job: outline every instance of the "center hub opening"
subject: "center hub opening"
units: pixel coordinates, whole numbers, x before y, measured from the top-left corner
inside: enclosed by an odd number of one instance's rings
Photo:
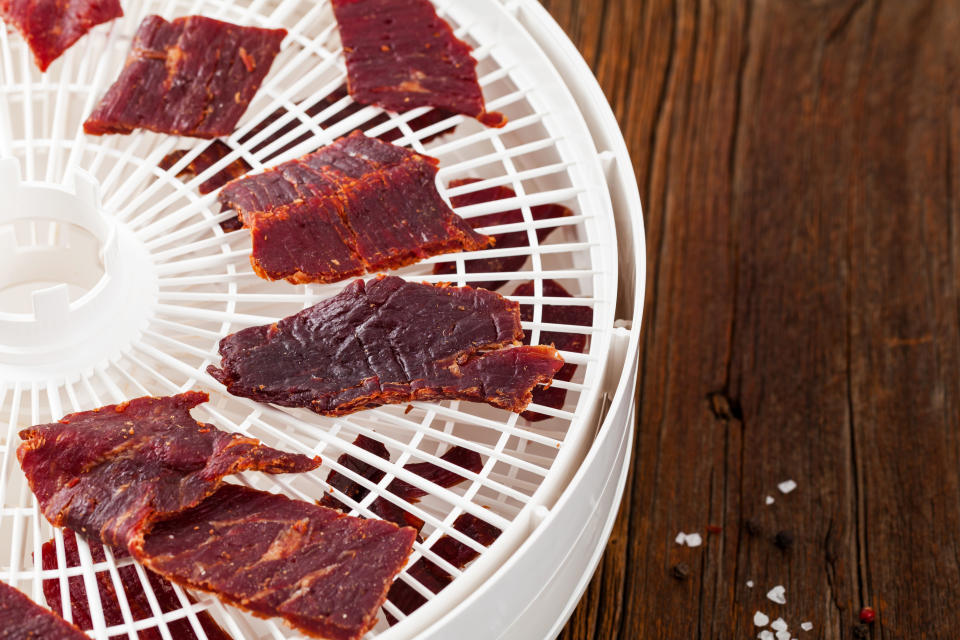
[[[33,294],[60,285],[66,285],[68,302],[75,302],[92,289],[103,278],[105,271],[101,253],[102,242],[89,230],[77,224],[42,218],[31,220],[21,220],[0,224],[0,312],[15,314],[28,314],[33,312]]]

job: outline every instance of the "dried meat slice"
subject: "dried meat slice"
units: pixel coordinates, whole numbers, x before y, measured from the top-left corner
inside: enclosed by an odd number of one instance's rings
[[[84,124],[85,132],[92,135],[127,134],[139,127],[161,133],[207,138],[230,135],[267,74],[286,34],[286,30],[245,27],[200,16],[182,17],[169,22],[153,14],[145,19],[135,35],[130,53],[122,72]]]
[[[208,145],[178,173],[178,177],[199,176],[232,152],[232,148],[219,139]],[[253,168],[242,158],[238,158],[221,169],[199,185],[198,190],[201,194],[207,194],[248,173]],[[446,120],[454,113],[440,109],[434,109],[406,123],[415,133]],[[304,110],[306,117],[314,118],[342,100],[347,94],[346,87],[340,87]],[[248,149],[255,154],[272,145],[301,125],[301,120],[294,118]],[[238,144],[245,145],[277,120],[288,113],[286,108],[281,107],[256,124],[249,132],[238,139]],[[321,129],[327,129],[364,109],[365,105],[352,101],[318,124]],[[279,155],[310,139],[312,132],[306,132],[273,150],[260,160],[266,164]],[[178,150],[166,155],[159,165],[164,169],[171,169],[187,152],[183,150]],[[403,133],[400,128],[394,127],[375,137],[385,142],[392,142],[402,137]],[[377,127],[390,120],[388,115],[381,112],[361,126],[367,130]],[[439,136],[454,131],[455,125],[425,136],[419,141],[425,145]],[[223,225],[228,230],[239,228],[240,224],[230,220],[231,224]],[[362,129],[358,126],[354,131]]]
[[[378,497],[371,505],[371,511],[385,520],[393,522],[399,526],[410,526],[419,533],[425,525],[423,521],[393,502],[383,497]],[[457,485],[466,480],[462,475],[429,462],[404,464],[405,469],[443,488],[449,488]],[[482,461],[478,453],[460,446],[453,446],[440,457],[444,462],[459,466],[473,473],[478,473],[482,468]],[[387,487],[387,491],[395,496],[412,504],[419,502],[428,492],[396,477]]]
[[[327,483],[354,501],[358,503],[370,492],[364,486],[335,470],[331,470],[327,477]],[[344,453],[336,460],[339,464],[376,485],[386,474],[381,470],[356,458],[348,453]],[[353,441],[354,445],[385,460],[389,460],[389,453],[385,446],[377,440],[361,434]],[[338,499],[331,493],[327,493],[317,502],[322,506],[339,510],[343,512],[349,511],[349,507]]]
[[[337,640],[356,640],[375,625],[377,610],[384,600],[393,578],[404,568],[417,533],[380,520],[364,520],[343,515],[336,510],[237,485],[226,484],[200,505],[156,525],[144,539],[143,554],[146,566],[185,586],[214,593],[226,602],[263,617],[279,615],[293,627],[312,636]]]
[[[18,460],[46,518],[55,526],[70,528],[89,538],[96,537],[113,548],[134,550],[147,524],[167,514],[177,513],[200,502],[220,485],[224,476],[247,470],[281,473],[304,472],[319,467],[319,459],[283,452],[263,445],[249,437],[227,433],[192,419],[190,409],[208,400],[207,393],[191,392],[163,398],[146,397],[85,412],[70,414],[58,422],[31,427],[20,432],[23,442],[17,450]]]
[[[86,634],[57,615],[35,603],[19,590],[0,581],[0,639],[7,640],[55,639],[60,640],[89,640]]]
[[[223,207],[235,209],[246,227],[251,229],[253,241],[251,263],[255,272],[265,279],[286,279],[292,283],[333,282],[364,273],[401,267],[434,255],[491,246],[494,240],[476,232],[447,206],[435,187],[437,160],[356,132],[318,151],[263,172],[231,182],[218,195]]]
[[[425,400],[460,399],[486,403],[517,412],[524,410],[536,385],[548,384],[563,362],[552,347],[523,347],[490,351],[518,341],[522,336],[517,305],[490,291],[409,283],[397,277],[381,276],[369,282],[356,280],[339,294],[275,324],[245,329],[220,340],[221,368],[210,366],[207,370],[234,395],[294,407],[305,407],[323,415],[341,415],[386,404]]]
[[[423,521],[389,500],[381,497],[373,501],[369,509],[383,519],[401,526],[410,526],[419,533],[424,525]],[[450,488],[464,481],[463,476],[430,462],[404,464],[405,469],[441,487]],[[482,468],[482,460],[478,453],[460,446],[453,446],[440,457],[444,461],[461,467],[473,473],[478,473]],[[369,494],[369,489],[332,469],[327,478],[328,483],[358,503]],[[346,453],[338,457],[338,463],[375,484],[383,479],[385,472]],[[417,503],[427,492],[400,479],[393,479],[387,487],[389,493],[410,503]],[[383,444],[367,436],[359,435],[352,444],[389,461],[389,453]],[[328,492],[319,500],[319,504],[346,512],[350,508]]]
[[[429,559],[422,557],[407,570],[407,574],[414,578],[433,593],[437,594],[453,581],[453,576]],[[479,552],[451,536],[443,536],[431,547],[431,551],[458,569],[462,569],[479,556]],[[455,520],[453,528],[485,547],[494,543],[501,533],[499,529],[470,514],[464,513]],[[396,580],[390,589],[387,599],[406,615],[410,615],[428,600],[403,580]],[[387,617],[391,624],[395,623],[396,619],[388,613]]]
[[[0,0],[0,18],[18,30],[30,48],[39,69],[44,71],[69,48],[94,27],[121,17],[123,13],[119,0]]]
[[[593,322],[593,311],[591,307],[578,305],[554,305],[544,304],[541,311],[541,322],[553,324],[564,324],[590,327]],[[542,331],[538,342],[542,344],[550,344],[562,351],[581,353],[585,350],[587,339],[586,334],[550,331]],[[554,386],[545,389],[541,388],[533,390],[533,403],[560,410],[564,405],[567,390]],[[574,297],[561,285],[552,279],[545,279],[542,284],[544,297]],[[555,376],[554,380],[571,381],[577,366],[566,362]],[[513,292],[512,296],[533,296],[535,292],[534,283],[530,281],[519,285]],[[528,409],[521,414],[525,419],[536,422],[551,417]],[[533,305],[521,305],[521,316],[524,321],[533,321]],[[524,337],[524,342],[529,345],[529,337]]]
[[[501,127],[507,122],[502,114],[486,111],[470,46],[455,36],[449,24],[438,16],[430,0],[333,0],[333,7],[345,53],[349,93],[357,102],[377,105],[391,111],[401,112],[424,106],[438,107],[476,118],[488,126]]]
[[[526,253],[518,253],[517,255],[465,260],[465,273],[506,273],[515,272],[522,268],[528,257]],[[516,197],[515,192],[508,187],[496,186],[451,197],[452,205],[458,208]],[[475,229],[524,222],[522,211],[516,209],[502,212],[474,217],[467,220],[471,227]],[[494,236],[496,249],[529,247],[528,231],[503,232]],[[573,215],[571,210],[559,204],[548,204],[531,207],[531,215],[534,221],[540,221]],[[492,290],[498,289],[507,283],[506,279],[505,280],[471,281],[471,286]],[[452,261],[434,264],[433,274],[456,274],[456,265]],[[537,243],[542,243],[557,227],[551,226],[536,229]],[[449,185],[450,189],[479,182],[478,178],[453,180]]]
[[[128,564],[117,568],[120,584],[133,622],[155,617],[146,591],[134,566]],[[125,622],[116,587],[107,569],[95,573],[101,608],[105,623],[108,627],[121,625]],[[42,565],[44,570],[68,569],[81,566],[77,538],[73,531],[63,530],[63,541],[65,564],[58,563],[56,541],[51,539],[42,546]],[[83,575],[74,575],[66,578],[73,623],[84,631],[93,629],[88,596]],[[170,582],[147,569],[146,576],[161,613],[182,610],[182,605]],[[205,610],[196,614],[196,619],[208,640],[230,640],[230,636],[221,628]],[[187,617],[167,621],[165,625],[171,636],[179,640],[193,640],[199,638]],[[63,611],[59,578],[43,579],[42,587],[47,604],[55,611]],[[160,640],[164,637],[158,626],[139,629],[136,633],[139,640]],[[102,545],[91,545],[90,550],[94,562],[99,563],[107,561]],[[111,638],[127,637],[126,632],[116,632]],[[119,551],[114,554],[118,559],[126,556],[126,552]]]

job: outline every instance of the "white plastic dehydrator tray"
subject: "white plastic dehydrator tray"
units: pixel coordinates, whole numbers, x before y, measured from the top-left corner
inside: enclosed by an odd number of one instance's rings
[[[207,609],[234,638],[298,638],[278,620],[259,620],[201,593],[192,605],[178,587],[183,609],[137,621],[106,628],[93,582],[95,573],[131,562],[108,557],[96,564],[82,541],[80,568],[44,572],[35,559],[43,542],[53,537],[62,553],[62,536],[44,520],[16,462],[17,432],[26,426],[133,397],[200,389],[211,392],[211,402],[193,411],[198,419],[259,438],[271,446],[324,457],[321,469],[294,477],[247,474],[238,481],[311,501],[330,489],[324,480],[332,468],[372,490],[359,504],[337,493],[358,515],[372,516],[368,505],[382,495],[427,522],[410,562],[424,555],[457,577],[437,596],[406,574],[400,576],[430,601],[407,618],[388,603],[384,608],[401,621],[391,628],[383,620],[370,635],[382,640],[408,638],[543,638],[555,636],[582,592],[602,552],[622,491],[631,443],[638,337],[645,269],[640,205],[630,164],[615,120],[583,60],[545,11],[533,1],[438,0],[438,10],[473,47],[489,110],[503,111],[511,121],[502,129],[488,129],[461,115],[415,133],[407,123],[426,109],[395,115],[381,125],[364,126],[382,111],[370,106],[325,130],[318,125],[351,103],[347,97],[312,118],[304,110],[345,83],[345,68],[329,3],[295,0],[236,2],[203,1],[128,3],[126,17],[95,29],[41,75],[19,35],[0,28],[0,496],[0,578],[43,603],[42,580],[83,576],[95,625],[91,637],[135,637],[138,630],[152,628],[171,639],[167,623],[186,616],[202,638],[195,614]],[[583,333],[585,328],[542,323],[542,304],[588,304],[595,312],[586,353],[562,355],[577,368],[561,410],[531,406],[551,419],[536,423],[484,405],[453,402],[386,407],[334,419],[234,398],[204,372],[222,336],[247,326],[275,321],[336,293],[347,283],[299,286],[261,281],[251,272],[247,231],[224,233],[215,194],[201,196],[195,187],[237,156],[257,170],[312,151],[359,126],[374,136],[396,127],[404,144],[440,159],[438,186],[446,198],[465,191],[446,188],[455,178],[482,178],[473,189],[505,184],[516,192],[516,198],[457,209],[464,218],[520,208],[524,223],[484,229],[489,233],[525,229],[531,246],[442,256],[393,272],[416,281],[470,283],[490,276],[465,273],[467,260],[523,252],[529,258],[500,293],[533,279],[536,293],[517,300],[534,306],[534,320],[523,324],[535,345],[542,330]],[[244,25],[287,28],[289,35],[265,82],[228,142],[235,154],[197,178],[180,180],[176,175],[207,143],[145,132],[99,138],[83,135],[81,124],[122,67],[134,30],[150,12],[169,18],[199,13]],[[444,534],[482,552],[464,571],[457,571],[428,550]],[[466,511],[504,531],[486,550],[452,528],[453,520]],[[467,481],[447,491],[402,468],[409,462],[432,462],[466,475]],[[450,467],[437,457],[453,444],[479,451],[485,464],[478,475]],[[344,451],[387,472],[375,486],[336,463]],[[411,506],[386,490],[394,477],[430,492],[420,503]],[[573,209],[574,216],[534,223],[529,207],[556,202]],[[392,459],[384,461],[350,444],[361,433],[385,443]],[[244,146],[236,141],[281,106],[289,112]],[[540,284],[549,277],[562,283],[577,299],[544,298]],[[297,127],[255,155],[248,150],[291,121]],[[167,172],[157,166],[174,149],[192,150]],[[264,164],[263,158],[307,132],[311,138]],[[437,261],[454,261],[457,275],[433,276],[430,267]],[[541,246],[535,230],[546,223],[560,227]],[[425,144],[421,140],[452,125],[458,128]]]

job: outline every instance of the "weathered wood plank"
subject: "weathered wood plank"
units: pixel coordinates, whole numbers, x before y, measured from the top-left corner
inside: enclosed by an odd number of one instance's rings
[[[960,319],[957,205],[960,116],[960,5],[950,2],[806,2],[767,0],[754,2],[549,0],[544,3],[583,51],[612,102],[632,152],[645,209],[649,256],[637,440],[629,489],[604,562],[561,638],[754,638],[753,611],[784,617],[797,637],[857,638],[859,608],[869,603],[878,609],[871,637],[955,637],[960,623],[954,605],[960,592]],[[708,523],[723,528],[694,550],[672,542],[678,530],[706,533]],[[786,586],[787,605],[775,605],[764,596],[777,583]],[[788,477],[799,482],[797,491],[781,496],[775,485]],[[670,568],[680,561],[692,567],[688,580],[675,579]],[[789,531],[795,541],[785,550],[773,543],[777,531]],[[799,632],[803,620],[814,621],[814,633]]]

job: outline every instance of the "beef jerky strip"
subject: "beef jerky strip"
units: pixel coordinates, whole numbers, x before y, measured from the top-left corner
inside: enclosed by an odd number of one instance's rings
[[[491,246],[494,240],[477,233],[445,204],[435,186],[437,160],[355,132],[322,149],[259,174],[244,177],[228,184],[218,196],[224,207],[235,209],[252,236],[251,265],[259,276],[272,280],[284,278],[293,283],[334,282],[363,273],[401,267],[434,255]]]
[[[541,313],[541,320],[546,323],[584,326],[589,327],[593,321],[593,309],[588,306],[554,305],[544,304]],[[539,340],[540,344],[552,344],[557,350],[579,353],[584,352],[587,341],[587,335],[577,333],[542,331]],[[567,390],[554,386],[548,388],[538,388],[533,391],[533,403],[560,410],[564,405]],[[543,284],[543,295],[549,297],[573,297],[563,286],[551,279],[544,279]],[[570,381],[576,370],[576,365],[566,362],[554,377],[555,380]],[[513,292],[512,296],[533,296],[535,291],[533,280],[518,286]],[[530,421],[541,421],[551,417],[528,409],[520,415]],[[533,321],[533,305],[521,305],[520,310],[523,321]],[[525,336],[524,343],[529,345],[529,337]]]
[[[419,533],[425,522],[383,497],[375,499],[370,510],[385,520],[401,526],[411,526]],[[450,488],[465,480],[461,475],[428,462],[404,464],[405,469],[441,487]],[[445,461],[475,473],[483,469],[480,454],[460,446],[453,446],[440,457]],[[328,483],[358,503],[370,492],[365,487],[332,469],[327,478]],[[375,484],[384,477],[385,472],[354,457],[347,452],[338,457],[339,463]],[[388,486],[388,491],[397,497],[411,503],[417,503],[427,492],[400,479],[394,479]],[[352,444],[389,461],[389,453],[383,444],[365,435],[359,435]],[[319,504],[346,512],[350,508],[328,492],[319,500]]]
[[[359,103],[377,105],[389,110],[400,112],[423,106],[437,107],[474,117],[487,126],[501,127],[507,122],[503,114],[486,111],[470,46],[455,36],[449,24],[440,18],[429,0],[332,0],[346,59],[349,94]]]
[[[425,400],[460,399],[486,403],[520,413],[529,402],[534,385],[548,384],[563,362],[552,347],[524,347],[481,352],[514,343],[523,337],[517,305],[490,291],[409,283],[397,277],[381,276],[369,282],[356,280],[339,294],[275,324],[244,329],[221,340],[219,350],[222,357],[221,368],[209,367],[208,372],[227,387],[231,394],[290,407],[305,407],[323,415],[341,415],[386,404]]]
[[[169,22],[157,15],[147,17],[139,27],[123,70],[84,124],[84,131],[91,135],[127,134],[138,128],[164,133],[205,138],[229,135],[248,106],[268,72],[286,34],[286,30],[244,27],[200,16],[182,17]]]
[[[188,410],[207,396],[195,393],[168,398],[145,398],[68,417],[65,422],[31,428],[21,434],[29,440],[17,450],[21,464],[47,518],[58,524],[68,523],[81,531],[97,532],[107,541],[128,549],[135,559],[170,581],[215,592],[218,597],[263,616],[278,615],[299,630],[316,635],[332,624],[331,637],[358,638],[368,627],[393,577],[404,565],[416,533],[383,521],[361,521],[318,506],[220,482],[225,474],[250,469],[272,472],[303,471],[317,467],[317,460],[276,451],[247,438],[233,436],[193,421]],[[222,548],[194,545],[186,534],[173,536],[176,529],[210,537],[215,528],[224,535]],[[257,540],[259,557],[239,556],[235,547]],[[266,539],[257,535],[279,522],[283,535]],[[197,553],[180,565],[171,554],[173,549]],[[238,570],[236,582],[225,578],[228,565]],[[342,576],[344,567],[352,579],[339,585],[330,582]],[[204,514],[213,514],[214,523],[200,520]],[[198,584],[196,574],[211,576]],[[88,446],[77,446],[81,436]],[[338,596],[349,591],[349,600]]]
[[[465,261],[465,273],[508,273],[518,271],[527,260],[527,255],[522,253],[517,255],[489,258],[470,259]],[[499,186],[451,197],[453,207],[462,207],[516,197],[515,192],[510,188]],[[474,217],[466,220],[473,229],[525,222],[521,211],[516,209],[503,212]],[[529,238],[526,230],[507,232],[494,235],[496,249],[529,247]],[[559,204],[548,204],[531,207],[532,220],[539,221],[573,215],[571,210]],[[456,274],[456,265],[453,261],[434,264],[433,274]],[[506,284],[505,280],[497,281],[473,281],[469,283],[472,287],[496,290]],[[538,243],[542,243],[558,227],[544,227],[536,230]],[[482,181],[477,178],[453,180],[449,185],[450,189]]]
[[[156,525],[146,536],[143,546],[144,565],[188,587],[213,592],[224,601],[263,617],[279,615],[297,629],[314,637],[347,640],[359,638],[376,624],[376,611],[384,600],[392,580],[405,566],[416,532],[379,520],[366,520],[350,517],[328,508],[228,483],[198,506]]]
[[[123,12],[119,0],[0,0],[0,18],[18,30],[30,48],[39,69],[43,71],[92,28],[122,16]]]
[[[399,526],[411,526],[419,533],[425,525],[423,521],[399,506],[383,497],[378,497],[371,505],[371,511],[385,520],[393,522]],[[404,464],[405,469],[443,488],[448,488],[458,485],[466,479],[462,476],[429,462]],[[478,473],[482,468],[482,460],[478,453],[460,446],[453,446],[440,457],[444,461],[461,467],[473,473]],[[411,504],[417,503],[427,492],[396,477],[387,487],[387,491]]]
[[[449,573],[427,558],[421,557],[407,570],[407,574],[415,579],[436,595],[454,580]],[[441,536],[431,548],[431,551],[458,569],[462,569],[480,555],[477,551],[450,536]],[[458,517],[453,524],[453,528],[488,548],[499,537],[501,530],[469,514],[465,513]],[[390,589],[387,599],[407,616],[426,603],[426,598],[402,580],[396,580]],[[387,612],[387,618],[392,626],[397,620]]]
[[[233,149],[221,140],[215,140],[206,147],[178,173],[178,177],[198,176],[231,153]],[[198,190],[201,194],[207,194],[248,173],[252,168],[242,157],[230,163],[199,185]],[[434,109],[406,123],[415,133],[453,116],[452,112],[439,109]],[[306,115],[312,118],[343,99],[348,93],[343,85],[304,110]],[[250,153],[256,153],[269,146],[301,125],[301,120],[294,118],[251,148]],[[244,145],[278,119],[289,112],[282,106],[266,117],[249,131],[238,139],[239,144]],[[366,106],[353,101],[320,123],[320,129],[327,129],[362,110]],[[261,162],[266,163],[281,154],[310,139],[312,132],[306,132],[262,158]],[[177,150],[164,157],[160,164],[161,168],[166,170],[175,165],[187,152],[183,150]],[[382,124],[391,118],[386,114],[381,112],[362,125],[363,129],[369,130]],[[395,126],[376,138],[385,142],[392,142],[402,137],[403,132]],[[439,136],[453,131],[455,126],[425,137],[420,142],[426,144]],[[226,231],[241,228],[240,220],[231,220],[221,225]]]
[[[153,617],[154,613],[135,567],[130,564],[117,568],[121,585],[133,620],[138,621]],[[125,622],[114,582],[106,569],[95,573],[104,620],[107,626],[118,626]],[[83,575],[67,577],[73,624],[84,630],[94,629]],[[182,605],[170,582],[147,569],[146,576],[162,613],[180,610]],[[167,621],[166,626],[172,637],[178,640],[194,640],[198,638],[188,617]],[[64,529],[63,534],[65,558],[65,568],[80,567],[81,563],[75,532]],[[208,612],[200,611],[196,617],[208,640],[230,640],[230,636],[220,628]],[[55,611],[62,611],[62,604],[59,578],[43,579],[43,590],[47,604]],[[61,568],[58,562],[55,540],[48,540],[42,547],[42,565],[44,570],[55,570]],[[157,627],[139,629],[136,633],[139,640],[161,640],[163,636]],[[101,545],[91,545],[90,550],[94,562],[106,562],[106,555]],[[127,637],[126,632],[119,632],[110,637]],[[128,556],[125,552],[119,551],[114,555],[119,558]]]
[[[88,636],[74,626],[50,611],[35,603],[19,590],[0,581],[0,640],[42,640],[46,639],[67,640],[89,640]]]
[[[224,476],[247,470],[281,473],[309,471],[319,466],[319,459],[283,452],[263,445],[249,437],[223,432],[210,425],[197,422],[189,415],[192,408],[208,400],[207,393],[191,392],[164,398],[146,397],[90,411],[71,414],[56,423],[31,427],[20,432],[23,442],[17,450],[18,459],[45,517],[55,526],[68,528],[117,548],[135,552],[137,543],[148,524],[167,514],[174,514],[196,504],[215,491]]]
[[[327,483],[357,503],[361,501],[369,492],[366,488],[350,478],[335,470],[331,470],[327,477]],[[337,458],[337,463],[344,467],[375,484],[384,478],[385,472],[356,458],[347,452]],[[385,446],[377,440],[361,434],[353,441],[354,445],[385,460],[389,460],[389,453]],[[331,493],[325,493],[317,504],[344,512],[350,511],[349,507],[338,499]]]

